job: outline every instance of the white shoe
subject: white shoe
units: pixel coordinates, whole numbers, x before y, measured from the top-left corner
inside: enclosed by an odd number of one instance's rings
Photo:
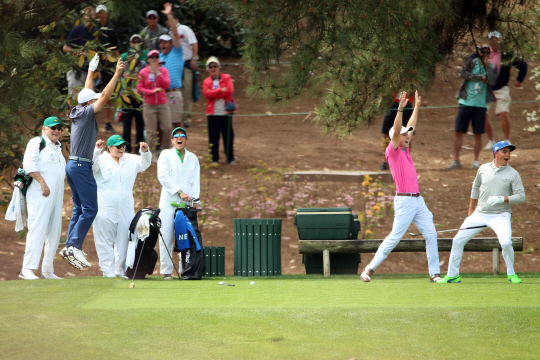
[[[91,264],[87,261],[85,256],[87,255],[87,254],[83,252],[83,251],[72,246],[68,248],[68,251],[73,258],[83,266],[88,267],[86,268],[91,268]]]
[[[47,279],[60,280],[64,278],[59,277],[53,273],[42,273],[41,278],[42,279]]]
[[[19,275],[19,278],[26,280],[35,280],[39,279],[33,272],[32,270],[28,269],[22,269]]]
[[[473,161],[472,164],[471,168],[474,169],[478,169],[480,166],[478,161]]]
[[[489,140],[487,144],[486,145],[483,150],[492,150],[494,145],[495,145],[496,142],[492,140]]]
[[[129,278],[125,275],[117,275],[117,277],[127,280],[129,280]]]
[[[116,275],[114,274],[103,274],[103,277],[106,278],[116,278]]]
[[[59,253],[60,256],[65,259],[68,263],[74,267],[79,270],[82,270],[83,268],[81,264],[77,261],[74,258],[68,248],[64,247]]]

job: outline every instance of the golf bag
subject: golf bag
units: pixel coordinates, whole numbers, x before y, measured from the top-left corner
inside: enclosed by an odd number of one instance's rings
[[[175,218],[174,222],[175,228],[175,234],[174,251],[180,253],[181,280],[200,280],[205,270],[205,265],[202,247],[201,235],[198,229],[197,216],[197,209],[188,206],[185,208],[178,208],[175,213]]]
[[[135,254],[135,258],[133,266],[126,271],[126,277],[137,279],[145,279],[145,276],[153,273],[158,257],[156,250],[154,249],[160,235],[161,221],[159,217],[160,209],[148,209],[142,209],[136,214],[129,227],[130,237],[130,241],[136,241],[137,243]],[[149,235],[144,241],[133,237],[141,216],[148,216],[149,231]]]

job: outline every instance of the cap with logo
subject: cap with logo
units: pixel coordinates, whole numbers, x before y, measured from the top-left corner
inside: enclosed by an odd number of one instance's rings
[[[83,104],[89,101],[100,98],[102,94],[100,93],[96,93],[92,90],[88,88],[84,88],[79,92],[78,97],[78,102],[79,104]]]
[[[104,5],[98,5],[96,9],[96,13],[103,12],[108,13],[108,10],[106,6]]]
[[[172,131],[171,136],[175,136],[174,135],[177,131],[181,131],[185,134],[187,135],[186,131],[185,129],[181,127],[178,127],[176,128]]]
[[[404,127],[402,126],[400,133],[401,134],[406,134],[408,132],[413,130],[415,128],[411,127]],[[392,139],[395,131],[394,128],[395,127],[392,127],[389,132],[389,136],[391,140]]]
[[[160,36],[159,39],[159,40],[170,41],[172,40],[172,37],[166,34],[164,34]]]
[[[52,116],[47,118],[44,121],[43,126],[50,127],[56,126],[58,125],[63,127],[64,126],[57,117]]]
[[[513,145],[506,141],[499,141],[501,142],[497,142],[493,147],[493,154],[495,154],[495,152],[504,148],[509,147],[510,151],[514,151],[516,148],[517,147]]]
[[[129,144],[128,142],[123,139],[120,135],[113,135],[107,139],[107,147],[114,146],[119,146],[123,144]]]

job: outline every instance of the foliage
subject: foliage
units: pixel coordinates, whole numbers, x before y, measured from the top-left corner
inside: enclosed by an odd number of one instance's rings
[[[281,104],[306,91],[322,98],[321,107],[315,111],[314,119],[330,130],[342,135],[350,133],[361,123],[368,123],[391,102],[393,92],[428,87],[434,76],[436,65],[446,61],[457,47],[464,45],[467,49],[462,55],[468,54],[479,42],[479,37],[488,30],[499,30],[508,41],[509,45],[523,54],[529,53],[535,48],[539,24],[537,1],[531,0],[466,1],[444,0],[347,0],[343,1],[329,0],[232,0],[238,22],[247,25],[243,58],[251,75],[251,84],[247,90],[249,94]],[[216,4],[216,0],[192,0],[193,3],[208,7]]]

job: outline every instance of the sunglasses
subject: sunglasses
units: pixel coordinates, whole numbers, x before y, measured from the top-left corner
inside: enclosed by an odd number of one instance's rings
[[[118,149],[122,149],[126,148],[126,144],[121,144],[123,145],[112,145]]]
[[[482,51],[482,54],[489,54],[492,52],[488,51]]]
[[[180,134],[175,134],[174,133],[173,138],[180,138],[178,137],[185,138],[186,136],[186,134],[182,134],[184,133]]]
[[[135,44],[142,42],[138,39],[134,39],[133,41],[132,39],[132,43],[137,43]]]
[[[160,57],[157,55],[151,55],[153,56],[149,56],[148,59],[157,59]]]
[[[157,19],[157,17],[153,15],[149,16],[148,15],[147,19]]]
[[[53,126],[55,127],[50,127],[50,129],[54,131],[56,130],[61,131],[62,129],[62,127],[60,126]]]
[[[208,67],[209,69],[218,68],[218,66],[217,65],[213,65]]]

